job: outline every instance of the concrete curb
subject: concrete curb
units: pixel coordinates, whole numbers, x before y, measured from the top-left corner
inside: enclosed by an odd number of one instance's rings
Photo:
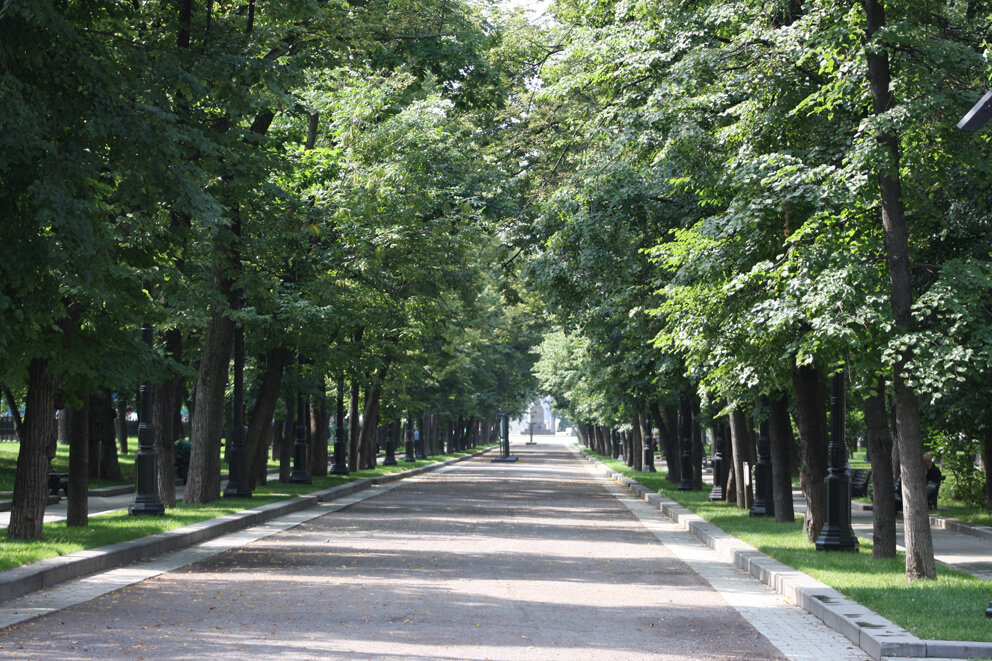
[[[375,485],[404,479],[482,455],[491,449],[486,448],[463,456],[371,479],[359,479],[339,486],[188,525],[165,532],[97,548],[80,551],[40,561],[0,573],[0,602],[91,573],[108,570],[156,555],[177,550],[329,501],[361,491]]]
[[[923,640],[823,583],[772,558],[732,536],[671,500],[650,490],[631,478],[611,470],[603,463],[583,450],[581,455],[609,477],[657,508],[680,527],[690,532],[717,552],[721,557],[767,585],[851,640],[876,660],[888,657],[992,658],[992,643],[959,641]]]

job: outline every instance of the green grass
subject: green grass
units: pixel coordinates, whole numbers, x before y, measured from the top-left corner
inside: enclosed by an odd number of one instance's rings
[[[384,475],[435,463],[467,454],[480,449],[476,448],[464,452],[440,455],[413,462],[400,462],[395,466],[380,466],[375,469],[354,472],[347,476],[314,477],[312,485],[286,484],[273,481],[256,489],[252,498],[221,499],[211,504],[199,505],[180,503],[161,517],[133,517],[122,511],[91,516],[86,527],[67,527],[64,521],[44,524],[41,540],[10,540],[0,536],[0,572],[44,559],[155,534],[186,525],[270,503],[326,489],[359,479]]]
[[[725,531],[774,558],[823,582],[924,639],[964,640],[992,642],[992,631],[984,612],[992,593],[990,583],[944,566],[938,566],[938,580],[909,582],[905,579],[905,558],[875,559],[871,557],[872,544],[870,540],[861,539],[861,551],[855,554],[817,552],[802,531],[801,517],[792,523],[777,523],[771,518],[751,518],[748,512],[727,504],[709,502],[707,492],[678,492],[675,484],[667,481],[664,473],[640,473],[619,462],[599,457],[610,468],[634,478],[649,488],[659,491]]]
[[[9,492],[13,490],[16,465],[20,444],[16,442],[5,442],[0,444],[0,492]],[[122,475],[122,481],[117,481],[90,479],[90,488],[99,488],[134,483],[134,451],[126,455],[119,454],[119,463]],[[68,472],[68,445],[58,444],[56,450],[56,455],[52,462],[51,470],[57,472]],[[137,440],[132,437],[132,441],[129,445],[129,449],[137,449]]]

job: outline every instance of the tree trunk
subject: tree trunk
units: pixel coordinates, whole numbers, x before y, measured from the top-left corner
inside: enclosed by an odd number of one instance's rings
[[[745,446],[747,442],[746,425],[745,416],[738,408],[734,408],[730,415],[730,422],[732,454],[732,470],[734,477],[735,496],[736,506],[740,509],[747,509],[750,505],[747,496],[747,479],[745,475],[744,463],[747,455]]]
[[[628,462],[631,467],[639,471],[643,469],[643,440],[640,425],[636,414],[632,420],[632,427],[631,431],[628,435],[631,440],[630,456]]]
[[[992,425],[983,429],[982,440],[983,441],[981,454],[983,466],[985,471],[985,492],[986,510],[992,513],[992,471],[990,471],[990,461],[992,461]]]
[[[292,467],[293,447],[295,443],[295,423],[296,403],[294,394],[286,394],[284,400],[286,411],[286,415],[284,419],[279,441],[279,483],[289,483]]]
[[[329,454],[328,450],[329,430],[329,421],[326,394],[322,381],[319,395],[311,397],[310,406],[311,452],[312,461],[311,476],[316,477],[324,477],[328,475],[328,468]]]
[[[912,377],[908,367],[913,357],[908,349],[897,357],[892,374],[895,405],[897,440],[899,446],[904,510],[904,533],[906,553],[906,575],[909,580],[936,578],[936,569],[930,528],[923,457],[923,438],[920,421],[919,404],[915,391],[908,381]],[[888,154],[888,162],[880,166],[877,178],[879,184],[885,244],[890,282],[890,300],[896,327],[900,333],[912,333],[914,329],[912,314],[913,297],[909,269],[908,229],[903,206],[899,171],[900,157],[897,135],[884,131],[875,138]],[[883,5],[877,0],[864,0],[866,20],[866,38],[868,79],[875,115],[881,115],[892,109],[894,105],[887,50],[872,42],[875,36],[886,25]]]
[[[182,375],[174,373],[153,387],[153,404],[151,413],[152,423],[156,430],[155,441],[158,458],[157,466],[158,472],[157,479],[160,498],[165,508],[174,508],[176,504],[175,442],[185,436],[181,423],[181,410],[184,394],[184,380]],[[182,362],[182,334],[176,329],[170,329],[163,333],[166,357],[176,362]]]
[[[348,458],[349,470],[353,472],[359,470],[359,453],[360,431],[361,431],[358,411],[359,409],[360,386],[357,380],[352,380],[350,393],[348,417]]]
[[[884,394],[884,383],[880,381],[872,394],[864,402],[864,415],[868,451],[872,461],[873,540],[873,558],[896,557],[895,497],[892,464],[892,438],[889,431]]]
[[[677,429],[676,408],[667,406],[663,415],[657,403],[651,405],[651,412],[659,432],[659,441],[663,451],[667,469],[666,479],[677,484],[681,481],[681,468],[679,459]]]
[[[772,477],[775,520],[779,522],[793,522],[795,518],[791,477],[791,454],[790,449],[794,443],[793,434],[788,409],[788,400],[785,394],[780,393],[770,398],[769,423],[769,431],[772,460]]]
[[[48,487],[48,475],[56,447],[57,423],[54,413],[59,392],[59,379],[48,372],[48,359],[34,358],[30,363],[26,411],[22,428],[23,433],[18,455],[10,521],[7,531],[8,539],[37,539],[41,537]]]
[[[89,419],[91,399],[88,393],[76,393],[80,400],[79,408],[70,410],[67,406],[62,413],[68,412],[69,424],[69,473],[67,487],[67,526],[88,526],[88,489],[90,454],[91,454],[90,439],[91,424]]]
[[[217,291],[224,299],[212,302],[200,360],[190,432],[191,452],[189,471],[184,497],[185,503],[211,503],[220,497],[221,448],[225,393],[233,344],[235,325],[226,314],[232,305],[233,283],[225,268],[232,260],[232,250],[218,237],[215,248],[214,280]]]
[[[807,504],[803,528],[809,540],[815,542],[824,524],[825,508],[825,480],[827,472],[827,450],[829,439],[827,424],[826,399],[824,382],[818,370],[810,366],[804,366],[795,370],[793,375],[796,409],[796,422],[802,448],[800,482]]]
[[[91,396],[89,418],[91,433],[90,443],[91,451],[90,463],[98,466],[97,474],[99,478],[112,481],[121,481],[122,478],[117,453],[117,447],[114,428],[114,419],[115,411],[110,392],[105,390],[100,394]]]
[[[118,392],[116,402],[116,415],[115,422],[117,439],[119,446],[120,453],[124,455],[128,455],[127,415],[127,401],[122,392]]]
[[[700,405],[698,397],[692,396],[692,438],[693,470],[692,485],[694,490],[698,491],[703,489],[703,467],[704,451],[703,436],[704,430],[700,421],[701,415]]]
[[[251,489],[255,488],[267,471],[268,444],[273,432],[273,417],[278,404],[283,375],[292,358],[292,353],[283,347],[268,350],[264,357],[265,368],[250,416],[245,441],[246,453],[249,463],[249,485]]]
[[[2,387],[4,397],[7,405],[10,410],[10,414],[13,422],[15,434],[18,441],[22,441],[23,435],[23,424],[17,402],[12,392],[6,385]]]
[[[359,446],[360,462],[363,468],[372,469],[376,468],[376,438],[375,433],[379,424],[379,412],[382,387],[389,370],[391,360],[387,360],[383,366],[379,369],[374,378],[366,398],[366,404],[363,417],[363,427]],[[421,439],[422,443],[426,442],[423,436],[426,431],[421,423]]]

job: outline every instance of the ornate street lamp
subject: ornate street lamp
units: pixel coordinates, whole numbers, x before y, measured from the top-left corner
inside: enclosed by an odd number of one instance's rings
[[[423,426],[422,418],[417,421],[417,429],[415,429],[413,438],[415,455],[416,459],[427,459],[424,449]]]
[[[825,523],[815,544],[818,551],[843,551],[858,552],[859,544],[851,526],[851,487],[846,467],[845,419],[846,411],[845,374],[842,370],[832,376],[831,393],[831,437],[828,449],[828,474],[824,480],[825,498]]]
[[[139,390],[139,400],[138,449],[135,459],[136,483],[136,493],[134,502],[129,506],[129,514],[134,515],[164,515],[164,506],[159,496],[157,468],[158,458],[155,446],[155,429],[151,423],[153,396],[152,383],[146,381],[141,384]],[[144,324],[141,331],[142,339],[150,349],[153,341],[153,332],[150,324]]]
[[[711,501],[722,501],[726,499],[725,486],[726,481],[724,452],[725,442],[724,428],[722,424],[717,424],[714,428],[714,433],[713,442],[714,448],[712,461],[713,473],[713,486],[708,498]]]
[[[649,429],[644,439],[644,453],[642,467],[642,472],[657,472],[654,464],[655,442],[650,430]]]
[[[244,408],[244,332],[243,325],[239,322],[236,326],[234,340],[234,358],[233,409],[233,422],[231,436],[231,445],[228,456],[229,478],[223,494],[224,497],[251,497],[252,493],[248,481],[248,464],[245,443]],[[243,304],[243,300],[239,300],[239,309]]]
[[[759,424],[759,432],[757,442],[757,461],[754,468],[755,486],[754,502],[750,510],[750,516],[774,516],[774,502],[772,486],[772,473],[769,426],[768,415]],[[767,398],[761,397],[761,407],[767,411],[768,407]]]
[[[338,376],[337,385],[337,397],[335,439],[333,453],[334,462],[329,473],[336,475],[348,475],[349,471],[346,459],[345,427],[344,422],[344,379],[343,374]]]
[[[295,436],[293,469],[289,479],[290,483],[303,484],[312,484],[312,479],[309,473],[309,449],[306,439],[306,429],[305,425],[306,409],[303,394],[303,385],[302,381],[304,360],[301,353],[298,357],[298,377],[299,381],[297,395],[297,419],[295,427]]]
[[[509,418],[507,413],[499,413],[499,432],[502,440],[501,451],[501,456],[491,459],[491,462],[516,462],[519,458],[515,456],[510,456],[509,439]]]
[[[393,425],[391,424],[385,428],[385,457],[381,465],[388,466],[397,465],[397,461],[395,457],[395,440],[393,434]]]

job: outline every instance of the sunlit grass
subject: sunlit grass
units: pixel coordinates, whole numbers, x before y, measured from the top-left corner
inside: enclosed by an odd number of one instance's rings
[[[924,639],[964,640],[992,642],[992,627],[985,616],[985,609],[992,595],[991,583],[938,564],[938,580],[908,582],[905,576],[905,557],[901,552],[896,558],[873,559],[871,540],[862,539],[860,553],[819,552],[803,533],[801,516],[791,523],[777,523],[771,518],[756,518],[730,504],[708,501],[709,491],[679,492],[676,484],[668,481],[664,473],[641,473],[611,459],[599,457],[610,468],[637,480],[645,486],[660,492],[723,530],[774,558],[819,580]]]
[[[9,540],[0,535],[0,572],[44,559],[155,534],[201,521],[338,486],[357,479],[380,476],[435,463],[474,452],[481,448],[474,448],[463,452],[435,456],[413,462],[399,461],[397,466],[380,466],[375,469],[354,472],[347,476],[315,477],[311,485],[273,482],[257,487],[251,498],[223,498],[206,505],[178,503],[176,508],[167,510],[164,516],[130,516],[125,510],[90,516],[88,525],[84,527],[69,527],[63,522],[45,523],[41,541]]]

